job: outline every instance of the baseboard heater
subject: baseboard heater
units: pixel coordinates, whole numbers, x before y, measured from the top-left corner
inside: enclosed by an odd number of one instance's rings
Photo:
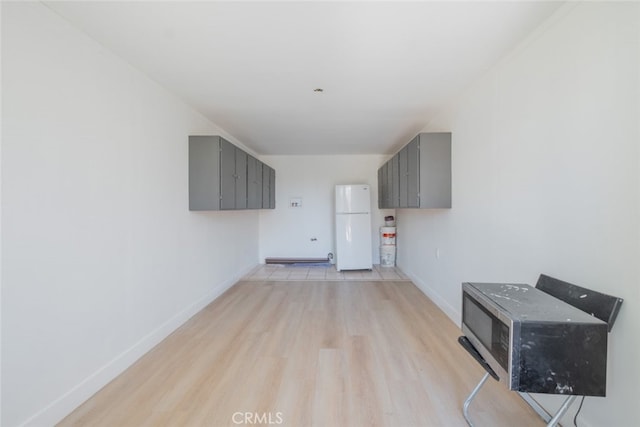
[[[329,258],[293,258],[273,257],[271,258],[265,258],[265,264],[314,264],[329,263]]]

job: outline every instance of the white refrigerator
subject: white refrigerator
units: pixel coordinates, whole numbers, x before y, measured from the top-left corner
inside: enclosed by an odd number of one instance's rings
[[[372,238],[370,204],[370,185],[337,185],[335,189],[336,225],[336,267],[337,271],[350,270],[372,269]]]

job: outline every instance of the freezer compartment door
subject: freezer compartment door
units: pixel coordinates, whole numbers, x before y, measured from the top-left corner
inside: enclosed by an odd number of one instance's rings
[[[368,214],[340,214],[336,215],[336,267],[337,271],[346,270],[372,269],[372,244],[370,215]]]
[[[335,194],[336,198],[336,213],[366,213],[370,212],[370,189],[369,185],[337,185]]]

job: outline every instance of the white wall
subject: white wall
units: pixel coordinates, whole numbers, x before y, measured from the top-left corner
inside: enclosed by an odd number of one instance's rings
[[[377,170],[384,162],[387,156],[375,155],[339,155],[334,156],[264,156],[260,159],[276,170],[276,210],[260,211],[260,245],[259,256],[260,262],[264,263],[265,257],[326,257],[329,252],[335,253],[335,206],[334,190],[336,184],[367,184],[371,185],[372,233],[372,255],[374,264],[379,264],[379,227],[384,224],[384,215],[394,215],[394,210],[378,210],[378,201]],[[289,203],[291,198],[302,198],[302,208],[290,208]]]
[[[254,211],[227,213],[188,212],[188,134],[221,133],[219,129],[39,3],[2,3],[2,426],[12,426],[23,423],[51,426],[235,281],[239,275],[258,263],[258,213]]]
[[[459,324],[462,281],[486,281],[535,283],[540,272],[586,287],[626,299],[609,341],[607,397],[586,399],[579,420],[580,425],[636,426],[640,377],[638,341],[640,334],[640,166],[640,5],[636,3],[584,3],[563,7],[557,15],[508,58],[493,69],[426,130],[451,130],[453,135],[453,209],[438,211],[398,211],[399,266]],[[562,398],[548,395],[540,399],[553,410]],[[565,426],[573,422],[566,416]]]

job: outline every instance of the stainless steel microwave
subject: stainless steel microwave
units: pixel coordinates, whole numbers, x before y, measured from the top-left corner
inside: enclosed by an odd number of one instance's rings
[[[486,283],[462,283],[462,330],[477,351],[509,389],[521,392],[604,396],[606,392],[607,329],[606,323],[536,288],[522,284]]]

